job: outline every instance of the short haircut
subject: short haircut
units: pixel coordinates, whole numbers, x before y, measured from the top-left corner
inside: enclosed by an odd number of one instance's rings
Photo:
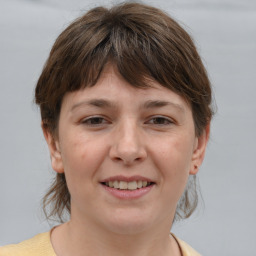
[[[148,81],[153,79],[163,86],[173,91],[185,99],[192,111],[196,136],[200,136],[212,118],[213,113],[211,105],[212,95],[210,83],[204,66],[191,37],[174,19],[164,12],[156,8],[140,3],[123,3],[109,8],[99,7],[92,9],[69,25],[58,37],[52,48],[48,59],[39,78],[35,91],[35,101],[40,107],[43,126],[50,131],[54,138],[58,139],[58,123],[62,101],[65,94],[87,87],[94,86],[97,82],[106,64],[110,63],[131,86],[142,88],[150,86]],[[70,213],[70,197],[65,178],[65,174],[58,173],[51,187],[43,200],[44,208],[47,217],[56,216],[61,220],[65,209]],[[175,218],[188,218],[196,208],[198,199],[195,178],[188,185],[177,207]],[[49,204],[53,207],[47,214],[46,208]]]

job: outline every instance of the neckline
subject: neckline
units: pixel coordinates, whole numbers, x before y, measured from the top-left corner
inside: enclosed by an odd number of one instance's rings
[[[58,256],[57,255],[54,249],[52,242],[51,236],[54,229],[60,225],[58,225],[53,227],[48,232],[49,247],[51,247],[51,250],[53,254],[54,252],[54,256]],[[178,238],[172,233],[170,233],[170,236],[173,237],[177,244],[179,248],[180,254],[180,256],[185,256],[184,253],[183,249],[182,248]]]
[[[182,248],[177,237],[172,233],[169,234],[173,237],[177,244],[179,248],[180,254],[182,256],[184,256]]]

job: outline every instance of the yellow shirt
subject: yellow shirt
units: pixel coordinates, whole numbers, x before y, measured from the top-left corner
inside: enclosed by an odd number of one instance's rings
[[[51,244],[50,236],[50,232],[45,232],[47,233],[42,233],[37,235],[30,239],[29,239],[17,244],[5,245],[7,246],[0,247],[0,256],[56,256],[56,255]],[[196,252],[196,251],[183,241],[175,237],[175,238],[178,242],[182,251],[183,256],[200,256],[200,254]]]

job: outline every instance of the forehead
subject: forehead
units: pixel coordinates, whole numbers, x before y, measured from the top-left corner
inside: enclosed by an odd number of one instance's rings
[[[155,107],[160,107],[166,105],[171,105],[183,111],[186,109],[190,109],[190,107],[183,97],[163,86],[153,79],[150,78],[146,79],[147,83],[146,82],[147,87],[139,88],[128,83],[112,65],[107,65],[102,72],[100,77],[95,85],[93,86],[78,90],[74,92],[67,93],[63,98],[62,107],[67,108],[71,110],[85,103],[104,107],[117,107],[123,105],[127,107],[127,104],[134,106]]]

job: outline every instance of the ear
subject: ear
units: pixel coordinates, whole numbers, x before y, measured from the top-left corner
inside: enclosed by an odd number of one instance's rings
[[[62,158],[59,144],[58,140],[54,139],[52,133],[50,133],[49,129],[45,127],[43,123],[41,125],[45,139],[48,145],[49,150],[51,159],[51,163],[53,170],[54,170],[58,173],[64,173],[64,170]]]
[[[194,175],[199,171],[199,168],[202,163],[204,158],[207,145],[209,139],[210,129],[210,123],[209,123],[204,130],[200,136],[195,139],[194,149],[192,158],[190,170],[189,174]]]

